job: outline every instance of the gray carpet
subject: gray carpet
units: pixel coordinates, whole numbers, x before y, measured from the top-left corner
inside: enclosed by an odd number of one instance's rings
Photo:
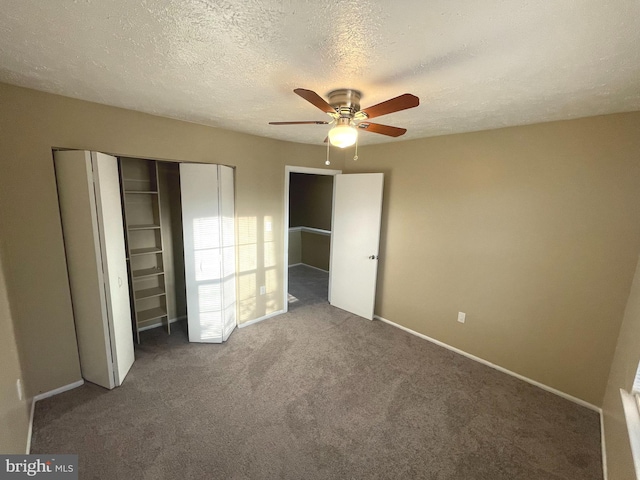
[[[602,478],[598,414],[528,384],[462,357],[379,321],[370,322],[322,303],[305,307],[234,332],[224,345],[190,345],[179,328],[169,337],[158,329],[145,333],[143,345],[136,351],[137,359],[123,386],[110,392],[91,384],[36,403],[32,453],[79,453],[81,479],[387,479],[586,480]]]
[[[303,306],[328,303],[328,293],[329,273],[304,265],[297,265],[288,268],[289,298],[289,311],[294,310]]]

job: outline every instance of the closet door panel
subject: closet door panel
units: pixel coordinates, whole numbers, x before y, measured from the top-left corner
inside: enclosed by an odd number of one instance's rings
[[[223,292],[223,340],[227,339],[236,326],[236,273],[235,250],[236,241],[235,222],[235,208],[234,175],[233,169],[225,166],[219,166],[219,191],[221,222],[222,260]]]
[[[112,367],[112,354],[110,344],[100,246],[91,159],[89,151],[55,151],[54,161],[69,281],[82,375],[85,380],[109,389],[114,388],[115,384]]]
[[[180,167],[180,177],[185,267],[185,276],[189,338],[189,342],[219,343],[223,341],[222,317],[223,313],[222,296],[222,252],[220,207],[218,195],[218,165],[194,164],[182,163]]]
[[[91,152],[95,182],[96,202],[99,213],[98,217],[107,306],[114,369],[115,385],[120,386],[135,360],[131,315],[123,220],[117,158],[97,152]]]

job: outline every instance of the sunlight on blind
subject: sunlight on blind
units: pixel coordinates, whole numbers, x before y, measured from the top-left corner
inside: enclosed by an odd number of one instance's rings
[[[271,242],[274,240],[273,225],[273,221],[272,216],[265,216],[264,219],[264,241],[267,242]]]
[[[238,289],[237,295],[239,320],[241,321],[254,318],[256,309],[257,282],[256,271],[258,264],[257,255],[258,251],[257,247],[258,239],[258,219],[254,216],[249,217],[240,217],[237,219],[238,227]]]
[[[194,255],[195,277],[196,281],[218,280],[222,277],[220,269],[221,268],[220,261],[220,249],[210,249],[208,250],[195,250]]]
[[[229,308],[235,303],[236,299],[235,281],[235,277],[229,277],[224,280],[223,288],[224,294],[224,308]]]
[[[199,313],[201,333],[202,339],[212,339],[222,336],[222,300],[220,287],[219,283],[201,285],[198,287],[199,309]]]
[[[265,313],[268,314],[275,312],[280,308],[280,302],[277,293],[280,285],[279,276],[276,269],[277,263],[277,254],[273,221],[273,216],[264,216],[264,238],[263,247],[265,274],[265,292],[266,296],[265,309]]]
[[[225,247],[222,252],[223,268],[222,274],[224,278],[235,274],[236,267],[235,264],[235,247]]]
[[[223,323],[223,327],[225,335],[231,331],[235,327],[236,321],[236,317],[235,308],[229,308],[224,310],[223,317],[224,315]]]
[[[257,244],[257,226],[256,217],[240,217],[238,220],[238,233],[239,235],[238,242],[240,245],[249,244]]]
[[[267,294],[273,293],[277,291],[279,284],[278,277],[277,273],[275,269],[270,269],[265,272],[265,288]]]
[[[277,236],[274,227],[273,216],[266,216],[260,219],[256,217],[238,217],[238,290],[237,295],[239,320],[242,321],[257,317],[257,310],[264,308],[265,315],[281,309],[281,298],[278,292],[281,283],[279,278],[277,266],[278,253],[275,240]],[[264,292],[259,293],[260,288],[264,284]],[[226,282],[226,269],[224,276]]]
[[[239,287],[238,298],[241,300],[246,300],[255,297],[255,293],[257,288],[256,275],[255,273],[250,273],[246,274],[241,274],[239,277]]]
[[[234,219],[229,217],[224,216],[222,220],[222,245],[225,247],[231,247],[235,245]]]
[[[198,250],[216,248],[220,248],[220,234],[219,217],[205,217],[203,218],[196,218],[193,220],[194,228],[193,230],[194,234],[194,249]]]
[[[238,249],[239,251],[239,268],[240,272],[245,272],[255,270],[257,267],[257,244],[249,244],[247,245],[240,245]]]
[[[216,311],[220,311],[222,307],[221,285],[218,283],[213,284],[207,284],[198,286],[199,296],[199,309],[200,313]]]
[[[209,340],[221,338],[223,329],[222,322],[222,312],[207,312],[200,315],[201,332],[200,336],[202,340]]]
[[[239,311],[240,319],[243,320],[254,318],[255,313],[257,304],[256,298],[255,296],[250,298],[243,300],[239,303]]]
[[[264,266],[268,268],[269,267],[276,267],[276,247],[274,242],[264,243]]]

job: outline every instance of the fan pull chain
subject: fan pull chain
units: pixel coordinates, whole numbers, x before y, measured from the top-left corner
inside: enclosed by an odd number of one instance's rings
[[[330,143],[327,139],[327,155],[325,163],[326,166],[330,165],[329,155],[329,151]]]
[[[358,136],[356,137],[355,150],[355,154],[353,160],[356,161],[357,161],[359,157],[358,156],[357,152],[358,148]]]

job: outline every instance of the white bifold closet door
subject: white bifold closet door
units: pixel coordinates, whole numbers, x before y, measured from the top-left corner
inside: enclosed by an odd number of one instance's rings
[[[55,169],[73,309],[82,375],[88,381],[110,389],[120,385],[134,362],[134,352],[122,212],[117,158],[97,152],[79,151],[60,151],[54,153]]]
[[[186,292],[187,300],[187,319],[190,342],[217,343],[225,341],[236,326],[235,220],[233,169],[225,166],[201,164],[190,164],[182,163],[180,167],[181,201],[183,226]]]

